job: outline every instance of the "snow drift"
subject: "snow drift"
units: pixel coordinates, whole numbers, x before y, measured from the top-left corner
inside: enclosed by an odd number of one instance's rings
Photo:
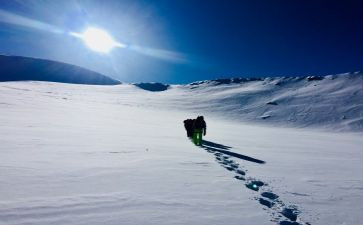
[[[73,65],[49,60],[39,59],[26,57],[16,56],[8,56],[0,55],[0,81],[22,81],[26,80],[43,81],[61,82],[65,83],[86,84],[111,85],[120,84],[120,81],[115,80],[96,72]]]

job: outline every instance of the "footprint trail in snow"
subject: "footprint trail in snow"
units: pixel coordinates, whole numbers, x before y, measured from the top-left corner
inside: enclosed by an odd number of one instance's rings
[[[245,187],[253,191],[260,193],[259,197],[254,197],[264,208],[264,210],[268,211],[271,215],[272,219],[271,221],[275,222],[279,225],[311,225],[307,222],[303,222],[299,216],[300,212],[296,206],[292,205],[288,205],[283,202],[278,195],[273,192],[271,187],[266,183],[252,177],[247,176],[247,170],[243,169],[241,165],[235,161],[230,158],[235,157],[244,160],[250,161],[255,163],[264,164],[265,162],[261,160],[229,151],[228,151],[231,147],[204,140],[201,147],[210,153],[214,154],[216,161],[223,167],[229,171],[235,174],[234,178],[244,183]]]

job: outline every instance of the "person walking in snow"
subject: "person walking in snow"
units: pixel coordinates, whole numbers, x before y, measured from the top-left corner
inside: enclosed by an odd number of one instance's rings
[[[198,116],[197,119],[194,120],[193,127],[193,140],[194,144],[198,145],[199,147],[202,143],[202,138],[203,134],[205,137],[206,133],[206,123],[203,116]]]
[[[187,132],[187,137],[192,138],[193,136],[193,126],[195,119],[187,119],[182,122],[184,122],[184,126]]]

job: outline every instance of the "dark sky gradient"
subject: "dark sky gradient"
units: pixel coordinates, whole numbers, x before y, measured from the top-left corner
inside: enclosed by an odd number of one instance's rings
[[[50,24],[64,30],[63,34],[54,33],[9,23],[0,20],[0,53],[36,57],[61,61],[82,66],[127,82],[146,82],[153,81],[171,83],[184,83],[192,81],[225,77],[303,75],[317,74],[321,75],[363,70],[363,1],[320,1],[270,0],[262,1],[224,0],[217,1],[207,0],[121,1],[13,1],[0,0],[0,10]],[[88,26],[95,26],[105,29],[119,41],[145,47],[172,51],[184,55],[186,60],[182,61],[165,60],[145,55],[126,49],[115,49],[108,55],[102,55],[89,49],[80,41],[66,34],[69,31],[80,32]]]

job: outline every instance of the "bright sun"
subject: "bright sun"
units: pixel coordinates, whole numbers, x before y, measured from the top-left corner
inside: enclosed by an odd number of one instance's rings
[[[113,39],[111,35],[110,35],[105,31],[101,29],[92,27],[91,27],[89,28],[88,28],[80,35],[82,39],[89,48],[95,51],[103,53],[107,53],[111,51],[114,47],[117,47],[121,45]]]

